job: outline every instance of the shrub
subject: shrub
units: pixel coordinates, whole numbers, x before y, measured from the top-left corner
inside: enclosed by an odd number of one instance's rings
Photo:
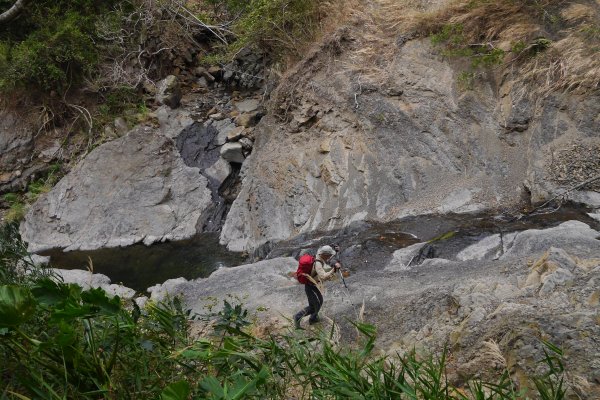
[[[232,30],[235,36],[233,40],[226,49],[226,53],[231,57],[242,48],[247,46],[262,48],[276,58],[283,57],[287,55],[299,55],[305,45],[311,41],[318,33],[320,29],[319,23],[323,16],[323,5],[314,0],[252,0],[248,1],[234,0],[211,0],[210,3],[227,11],[230,16],[239,16],[232,25]]]
[[[555,90],[572,90],[577,88],[595,90],[600,84],[600,44],[597,33],[597,23],[600,13],[591,3],[575,3],[556,0],[493,1],[487,0],[467,0],[453,3],[432,13],[422,15],[415,25],[417,31],[431,37],[432,43],[440,48],[443,56],[466,57],[471,61],[471,71],[481,67],[506,66],[511,65],[511,71],[516,71],[516,80],[533,85],[532,93],[548,93]]]
[[[17,87],[40,88],[45,91],[56,90],[62,92],[70,85],[78,83],[84,75],[93,70],[99,58],[94,27],[96,15],[112,5],[115,1],[97,2],[89,0],[79,0],[73,1],[61,0],[55,1],[43,0],[30,3],[18,20],[11,23],[0,32],[0,90],[10,90]]]

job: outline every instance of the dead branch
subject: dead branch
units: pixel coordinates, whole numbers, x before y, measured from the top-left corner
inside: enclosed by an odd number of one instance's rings
[[[548,200],[539,206],[535,207],[532,211],[533,212],[537,210],[546,206],[555,200],[562,197],[563,198],[571,192],[580,189],[589,184],[597,180],[600,180],[600,175],[591,178],[575,186],[560,194],[559,194]]]
[[[8,10],[0,14],[0,25],[7,23],[11,21],[17,17],[26,7],[30,0],[17,0]]]

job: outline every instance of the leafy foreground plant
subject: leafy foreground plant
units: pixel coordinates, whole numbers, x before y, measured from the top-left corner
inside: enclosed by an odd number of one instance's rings
[[[192,398],[215,399],[343,399],[521,399],[524,394],[516,394],[507,371],[494,383],[474,380],[461,389],[453,387],[446,380],[446,354],[419,359],[414,352],[403,356],[377,356],[375,351],[376,328],[370,324],[354,324],[363,337],[357,346],[341,348],[333,340],[335,330],[306,335],[306,331],[291,331],[262,338],[252,335],[248,312],[239,304],[233,305],[226,301],[220,311],[198,316],[185,311],[176,297],[157,304],[151,302],[142,310],[133,302],[127,308],[118,297],[109,298],[102,289],[83,290],[78,286],[64,283],[31,261],[14,225],[8,225],[0,233],[0,382],[0,399],[147,399],[180,400]],[[545,359],[547,373],[532,380],[541,399],[563,399],[566,393],[560,349],[546,342]],[[193,338],[189,333],[193,319],[211,329],[203,338]]]
[[[125,309],[118,297],[110,298],[100,289],[82,290],[78,287],[42,278],[32,285],[0,285],[0,355],[5,361],[0,369],[2,398],[79,399],[120,399],[157,398],[174,400],[191,398],[230,399],[254,398],[267,399],[308,398],[321,399],[344,398],[369,399],[516,399],[510,380],[505,373],[497,383],[471,382],[463,391],[452,387],[445,379],[445,355],[419,360],[414,353],[393,358],[373,354],[376,330],[373,326],[360,323],[354,324],[364,337],[359,348],[341,349],[331,341],[333,332],[321,332],[313,337],[292,333],[260,339],[243,330],[249,323],[245,309],[226,303],[222,312],[201,317],[218,329],[211,335],[194,341],[188,334],[188,317],[177,300],[149,305],[144,312],[135,306],[130,310]],[[562,399],[562,380],[549,379],[550,374],[535,381],[542,398]],[[557,358],[546,354],[556,373]]]

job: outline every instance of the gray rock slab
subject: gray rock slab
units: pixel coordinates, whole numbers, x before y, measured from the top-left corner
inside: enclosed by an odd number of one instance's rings
[[[177,77],[173,75],[170,75],[158,83],[157,88],[156,100],[158,104],[163,104],[168,106],[173,109],[177,108],[179,106],[182,96],[181,88]]]
[[[503,259],[521,257],[525,257],[545,251],[551,247],[570,248],[573,255],[577,255],[600,254],[600,241],[596,239],[599,233],[585,223],[578,221],[567,221],[554,228],[538,230],[533,229],[524,231],[516,234],[514,241],[510,247],[501,258]]]
[[[56,269],[52,270],[59,275],[62,279],[64,283],[69,283],[76,284],[81,287],[85,290],[92,288],[98,288],[105,287],[111,284],[111,280],[108,276],[101,274],[95,274],[89,271],[83,270],[74,270]]]
[[[297,261],[292,258],[277,258],[231,268],[221,268],[217,270],[207,278],[188,281],[182,278],[167,281],[161,285],[157,285],[149,289],[152,300],[159,300],[167,296],[181,296],[185,303],[195,312],[201,313],[207,311],[203,308],[217,300],[218,306],[222,306],[222,301],[227,299],[231,302],[230,294],[236,297],[252,310],[260,306],[265,306],[273,313],[289,313],[298,306],[297,298],[302,287],[295,279],[288,277],[289,273],[295,271],[297,267]]]
[[[500,251],[502,247],[501,239],[499,234],[495,234],[489,236],[474,244],[462,250],[457,254],[456,258],[461,261],[472,260],[480,260],[496,256]]]
[[[138,127],[123,137],[103,145],[94,150],[48,193],[42,196],[30,209],[20,228],[23,239],[28,243],[30,251],[35,253],[54,248],[69,250],[91,250],[100,248],[125,246],[140,242],[148,245],[155,242],[184,239],[196,234],[196,224],[202,213],[211,203],[211,194],[207,186],[207,179],[200,174],[199,170],[185,165],[171,139],[147,127]]]
[[[394,251],[392,259],[385,268],[386,271],[402,271],[407,270],[412,267],[408,265],[418,254],[422,247],[428,243],[419,243]]]
[[[27,124],[23,122],[22,116],[5,110],[0,110],[0,175],[5,171],[12,171],[17,169],[24,164],[18,160],[25,158],[29,158],[34,147],[34,143],[33,139],[35,130]]]
[[[241,143],[237,142],[227,143],[222,146],[220,151],[221,157],[225,160],[229,162],[238,163],[242,163],[246,160],[243,154],[243,147]]]
[[[231,174],[232,170],[230,163],[223,159],[224,158],[219,158],[215,163],[204,171],[205,175],[210,178],[214,179],[219,185],[223,183],[227,177]]]
[[[234,105],[240,113],[250,113],[256,111],[260,106],[260,100],[256,99],[245,99],[245,100],[238,102],[234,103]]]
[[[122,299],[127,300],[133,299],[136,293],[134,289],[129,288],[122,285],[115,284],[111,284],[111,280],[108,276],[101,274],[95,274],[89,271],[83,270],[76,270],[54,269],[53,270],[60,278],[65,283],[79,285],[83,290],[87,290],[91,288],[101,288],[111,297],[118,296]]]

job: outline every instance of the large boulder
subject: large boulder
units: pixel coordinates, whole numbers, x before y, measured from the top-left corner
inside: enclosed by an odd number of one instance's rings
[[[21,233],[31,252],[40,252],[54,248],[69,250],[90,250],[105,247],[125,246],[140,242],[148,245],[155,242],[188,238],[197,233],[196,225],[203,213],[211,204],[211,193],[207,186],[207,180],[197,168],[186,166],[174,144],[173,140],[148,127],[138,127],[123,137],[103,145],[94,150],[47,194],[42,196],[31,208],[21,226]]]

